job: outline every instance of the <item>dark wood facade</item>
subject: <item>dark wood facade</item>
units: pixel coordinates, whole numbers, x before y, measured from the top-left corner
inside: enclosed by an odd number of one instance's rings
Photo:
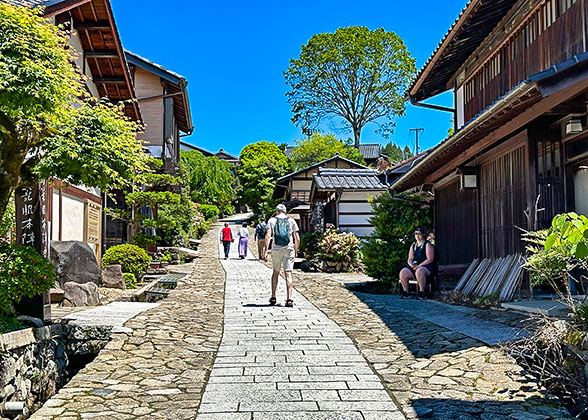
[[[466,264],[474,258],[496,258],[523,252],[525,245],[521,238],[522,230],[534,230],[548,227],[554,215],[567,211],[588,215],[588,57],[587,40],[588,0],[519,0],[495,21],[493,30],[458,65],[450,59],[457,56],[458,44],[444,43],[427,64],[412,89],[411,94],[427,100],[427,89],[431,91],[454,88],[456,96],[456,117],[461,111],[463,118],[462,127],[391,186],[397,193],[416,187],[435,192],[435,237],[440,250],[442,264]],[[460,181],[461,173],[477,173],[477,186],[472,189],[463,189]],[[450,79],[442,80],[438,68],[441,64],[458,69]],[[472,0],[464,10],[466,15],[487,2],[483,0]],[[460,17],[462,31],[473,29]],[[453,34],[454,40],[466,35]]]
[[[515,86],[533,74],[538,73],[567,60],[575,55],[586,51],[586,9],[583,0],[549,0],[545,1],[530,1],[518,8],[524,2],[519,2],[488,37],[493,41],[482,44],[474,53],[473,58],[464,63],[460,71],[465,81],[456,86],[456,91],[463,83],[464,107],[464,124],[469,121]]]

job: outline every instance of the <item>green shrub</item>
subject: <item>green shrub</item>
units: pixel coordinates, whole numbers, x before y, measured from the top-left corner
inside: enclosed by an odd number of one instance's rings
[[[22,324],[13,316],[6,313],[0,311],[0,334],[2,334],[13,331],[23,328]]]
[[[171,262],[172,258],[170,252],[168,251],[166,251],[162,253],[160,257],[160,261]]]
[[[310,233],[305,233],[300,236],[300,248],[299,250],[304,256],[307,260],[311,260],[318,259],[321,248],[320,247],[320,243],[324,236],[322,232],[308,232]]]
[[[102,266],[105,266],[115,264],[120,264],[123,273],[132,273],[137,278],[141,277],[149,267],[151,259],[145,250],[135,245],[129,244],[124,244],[111,247],[105,253],[102,259]]]
[[[398,282],[400,270],[407,264],[408,252],[411,245],[414,241],[414,229],[420,226],[427,230],[432,229],[432,211],[425,203],[421,206],[413,201],[422,201],[420,197],[412,195],[401,196],[412,201],[395,200],[387,194],[383,194],[372,201],[374,215],[370,220],[375,229],[373,233],[366,240],[362,247],[363,261],[368,275],[387,283],[394,283]]]
[[[123,273],[123,277],[127,288],[129,289],[133,289],[137,287],[137,281],[135,275],[131,273]]]
[[[148,249],[150,245],[154,245],[158,242],[157,241],[161,239],[160,237],[156,235],[144,234],[139,234],[132,237],[131,238],[131,243],[143,249],[148,250]]]
[[[15,244],[0,243],[0,313],[5,312],[9,310],[10,305],[17,303],[24,297],[32,297],[41,293],[45,293],[53,286],[55,277],[55,270],[53,266],[47,259],[43,257],[33,248]]]
[[[216,205],[202,204],[200,206],[200,210],[203,216],[207,221],[210,220],[216,220],[218,217],[220,212],[218,207]]]
[[[211,227],[212,225],[212,220],[207,220],[201,219],[195,230],[195,234],[197,239],[198,239],[202,238]]]

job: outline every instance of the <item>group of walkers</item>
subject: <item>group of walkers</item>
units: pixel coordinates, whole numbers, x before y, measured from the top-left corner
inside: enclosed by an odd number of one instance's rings
[[[271,253],[273,273],[272,277],[270,305],[276,305],[276,291],[280,270],[284,270],[287,289],[286,307],[294,306],[292,300],[294,260],[297,254],[300,242],[299,229],[295,220],[287,216],[285,206],[281,204],[276,207],[275,216],[264,222],[259,223],[256,227],[254,237],[257,242],[259,260],[267,261]],[[399,275],[402,288],[401,299],[409,297],[409,282],[413,279],[417,279],[417,300],[425,298],[424,290],[428,280],[437,275],[439,255],[436,249],[426,238],[426,231],[422,228],[416,228],[414,232],[415,242],[410,248],[406,267],[402,269]],[[245,221],[237,231],[239,259],[247,258],[247,252],[249,235],[248,226]],[[234,240],[232,230],[226,222],[218,237],[224,246],[225,259],[229,258],[230,245]]]
[[[269,305],[277,305],[276,292],[280,272],[283,268],[286,281],[287,292],[286,307],[293,307],[292,293],[293,289],[293,272],[295,257],[298,251],[300,242],[299,229],[295,220],[287,216],[285,205],[281,204],[276,207],[275,216],[270,218],[267,223],[262,222],[257,225],[254,235],[258,246],[258,258],[266,262],[271,254],[273,272],[272,273],[271,295]],[[239,239],[238,247],[239,259],[245,259],[247,255],[249,232],[245,221],[236,233]],[[225,259],[229,259],[230,245],[234,242],[233,233],[227,222],[219,233],[219,240],[223,243]]]

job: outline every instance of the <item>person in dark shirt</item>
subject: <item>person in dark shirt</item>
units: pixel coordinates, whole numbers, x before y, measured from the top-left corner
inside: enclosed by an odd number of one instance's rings
[[[438,267],[436,259],[435,247],[427,240],[425,232],[423,228],[417,228],[414,232],[416,241],[410,248],[407,261],[408,265],[400,271],[399,277],[402,288],[401,299],[409,297],[409,280],[416,278],[418,286],[417,300],[425,299],[425,288],[428,277],[436,275],[438,271]]]

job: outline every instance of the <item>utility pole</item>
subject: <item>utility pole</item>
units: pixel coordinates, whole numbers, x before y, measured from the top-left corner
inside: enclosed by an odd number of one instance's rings
[[[416,136],[415,141],[415,155],[418,155],[419,153],[419,145],[418,140],[419,136],[419,132],[424,131],[424,128],[417,128],[419,127],[415,128],[409,129],[409,133],[413,131],[414,131]]]

